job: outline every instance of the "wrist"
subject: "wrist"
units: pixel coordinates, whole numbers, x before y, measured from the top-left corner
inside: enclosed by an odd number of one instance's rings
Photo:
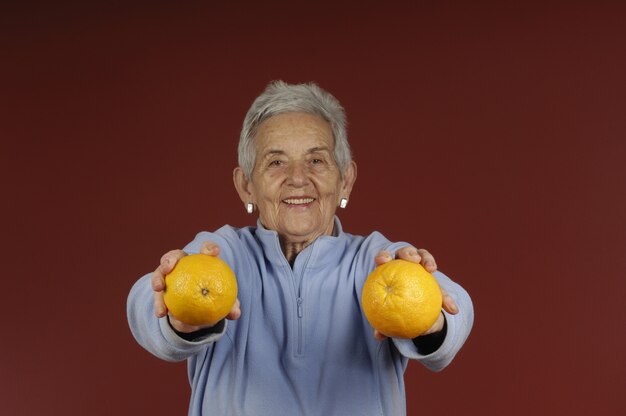
[[[212,334],[223,332],[226,321],[225,318],[213,325],[207,326],[192,326],[184,324],[183,331],[177,329],[172,323],[168,315],[168,321],[171,327],[178,336],[188,341],[197,341],[208,336]]]

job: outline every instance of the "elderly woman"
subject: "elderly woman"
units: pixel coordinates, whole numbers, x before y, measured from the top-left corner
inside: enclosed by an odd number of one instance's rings
[[[156,270],[140,279],[133,287],[128,298],[128,318],[133,335],[142,346],[155,355],[169,361],[187,360],[191,388],[190,415],[403,415],[406,411],[403,373],[410,358],[437,372],[449,364],[468,336],[474,319],[471,299],[461,287],[436,270],[435,261],[429,253],[402,242],[392,243],[377,231],[365,237],[345,233],[335,211],[347,205],[358,172],[347,142],[344,111],[336,98],[313,84],[292,85],[274,81],[253,103],[245,119],[239,143],[239,166],[234,171],[234,184],[248,214],[258,213],[257,227],[235,228],[227,225],[212,233],[202,231],[182,250],[167,252]],[[375,332],[362,313],[360,298],[364,281],[375,266],[396,257],[421,263],[433,272],[444,293],[441,316],[427,334],[414,339],[397,339]],[[163,301],[164,277],[184,254],[200,252],[221,257],[236,272],[240,297],[226,319],[204,327],[189,326],[168,312]]]

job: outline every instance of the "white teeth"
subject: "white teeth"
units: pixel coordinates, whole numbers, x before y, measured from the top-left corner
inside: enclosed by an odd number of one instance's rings
[[[291,199],[285,199],[284,202],[288,204],[307,204],[312,202],[315,200],[312,198],[295,198]]]

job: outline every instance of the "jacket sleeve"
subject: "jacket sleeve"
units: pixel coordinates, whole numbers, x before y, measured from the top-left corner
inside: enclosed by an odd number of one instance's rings
[[[164,360],[171,361],[181,361],[205,349],[207,345],[217,341],[226,331],[226,321],[212,332],[201,338],[197,338],[192,341],[186,340],[179,336],[170,325],[167,317],[157,318],[154,313],[153,304],[153,293],[151,285],[151,274],[147,274],[137,281],[130,291],[127,302],[127,316],[130,329],[137,342],[144,348],[154,355]]]
[[[153,306],[153,293],[151,285],[151,273],[144,276],[135,283],[130,292],[127,301],[127,317],[131,332],[139,344],[154,355],[168,361],[182,361],[202,351],[209,345],[220,339],[226,331],[228,325],[226,320],[220,322],[209,332],[203,330],[199,337],[183,337],[172,328],[167,317],[157,318],[154,313]],[[190,254],[199,252],[203,242],[209,240],[216,242],[223,248],[221,256],[232,257],[232,251],[228,245],[226,239],[216,233],[200,232],[193,241],[183,248],[186,253]]]
[[[474,315],[473,305],[470,297],[466,291],[459,285],[442,273],[437,271],[433,274],[442,288],[455,300],[459,310],[457,314],[453,315],[443,311],[446,320],[447,330],[445,338],[439,348],[428,355],[423,355],[418,352],[413,340],[393,338],[393,343],[401,354],[408,358],[421,362],[424,366],[433,371],[440,371],[446,367],[453,359],[465,342],[469,335],[473,325]]]
[[[458,307],[459,311],[455,316],[443,311],[446,321],[446,328],[445,337],[438,348],[428,348],[433,352],[421,354],[412,339],[391,338],[391,341],[399,353],[404,357],[421,362],[424,366],[433,371],[440,371],[448,365],[459,351],[468,337],[473,324],[474,314],[472,302],[468,294],[462,287],[440,272],[437,271],[433,273],[439,284],[455,301]],[[361,247],[362,254],[360,259],[359,280],[356,286],[357,294],[361,302],[361,293],[364,281],[369,273],[374,269],[374,257],[381,250],[386,250],[394,255],[400,249],[410,244],[406,242],[391,242],[378,232],[375,232],[365,239]],[[436,339],[437,344],[442,340]]]

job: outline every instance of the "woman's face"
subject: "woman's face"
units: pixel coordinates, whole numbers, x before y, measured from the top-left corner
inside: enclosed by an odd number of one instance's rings
[[[254,139],[256,151],[256,162],[250,181],[245,181],[239,167],[235,172],[235,182],[243,180],[239,193],[244,203],[253,202],[258,210],[261,223],[268,229],[275,230],[288,243],[311,242],[320,235],[330,235],[333,231],[335,210],[341,198],[348,198],[356,175],[356,167],[354,163],[349,166],[343,179],[333,156],[334,138],[329,123],[315,115],[297,112],[289,112],[272,117],[261,124]]]

